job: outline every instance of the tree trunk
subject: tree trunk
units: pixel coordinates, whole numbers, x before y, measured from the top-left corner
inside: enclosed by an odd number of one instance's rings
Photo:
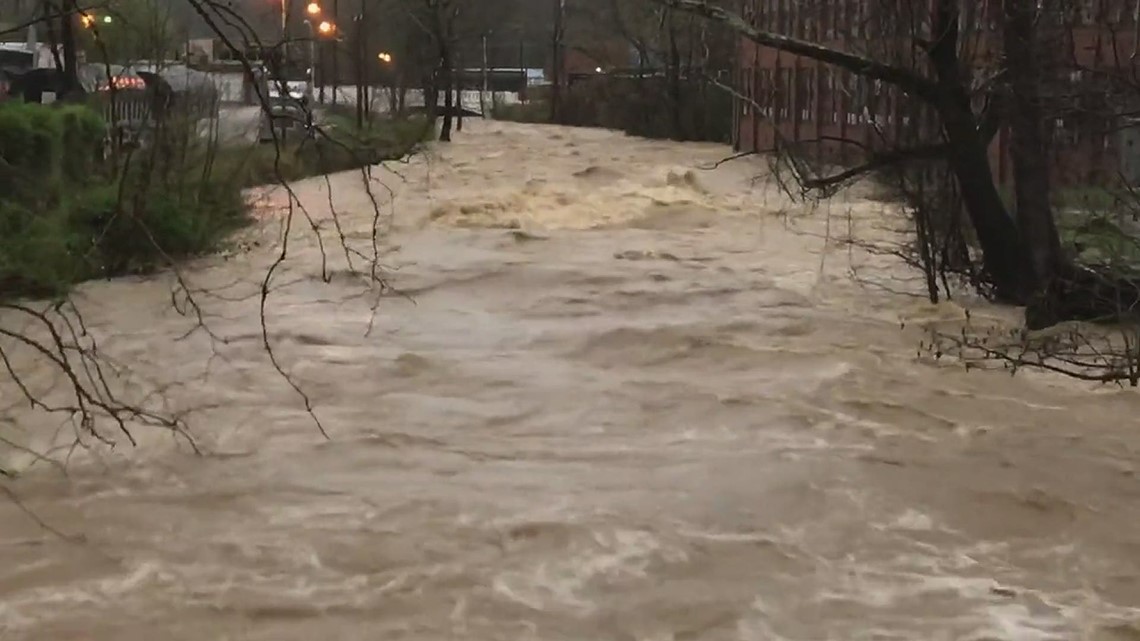
[[[988,141],[977,131],[977,123],[970,109],[969,95],[958,89],[939,110],[944,132],[948,145],[948,163],[958,183],[964,207],[978,238],[982,251],[983,265],[993,281],[997,298],[1005,303],[1020,304],[1027,300],[1030,289],[1026,276],[1019,231],[1014,220],[1009,214],[994,181],[988,154]]]
[[[443,142],[451,142],[451,137],[453,106],[453,80],[450,44],[447,37],[443,37],[440,41],[440,56],[441,88],[444,92],[444,108],[443,121],[438,139]]]
[[[337,105],[338,101],[337,95],[340,81],[339,68],[339,61],[340,53],[337,44],[337,39],[334,38],[329,44],[329,49],[332,53],[331,60],[331,78],[332,82],[331,89],[331,101],[333,105]],[[334,21],[339,21],[340,17],[339,8],[339,0],[333,0],[332,7]]]
[[[563,62],[563,29],[564,0],[553,0],[554,8],[554,15],[552,35],[552,45],[550,117],[550,121],[555,124],[560,124],[562,120],[562,108]]]
[[[397,86],[398,82],[395,77],[389,75],[389,79],[387,88],[388,94],[388,111],[389,117],[396,117],[399,113],[398,109]]]
[[[428,74],[424,92],[425,109],[428,120],[431,122],[433,127],[438,116],[438,100],[439,84],[441,81],[441,70],[438,68],[433,68]]]
[[[958,0],[937,0],[932,21],[932,33],[941,34],[928,50],[928,56],[935,73],[939,97],[933,104],[939,115],[947,144],[949,165],[958,182],[964,207],[977,234],[982,251],[984,267],[993,281],[997,298],[1004,302],[1019,304],[1026,302],[1033,286],[1028,276],[1018,227],[1006,208],[995,183],[988,154],[988,139],[980,132],[961,70],[962,66],[958,56],[959,16]]]
[[[454,82],[454,73],[452,74],[453,84],[455,87],[456,97],[455,102],[457,106],[456,119],[456,132],[462,132],[464,119],[463,112],[462,94],[463,90],[463,81]],[[462,70],[464,68],[461,56],[457,56],[456,67]]]
[[[682,119],[681,103],[682,99],[681,78],[681,55],[677,39],[676,27],[672,10],[667,8],[668,15],[665,17],[668,27],[669,59],[667,67],[667,86],[671,125],[673,130],[673,140],[687,140]]]
[[[1037,12],[1035,0],[1004,0],[1003,44],[1012,93],[1009,111],[1017,223],[1020,231],[1032,295],[1040,295],[1048,287],[1063,263],[1060,242],[1050,202],[1051,186],[1048,153],[1040,95],[1043,79],[1038,57],[1041,53],[1037,36]]]
[[[74,29],[78,14],[76,0],[64,0],[62,15],[60,19],[60,36],[63,55],[63,74],[66,91],[68,95],[76,92],[80,86],[78,70],[78,56]]]

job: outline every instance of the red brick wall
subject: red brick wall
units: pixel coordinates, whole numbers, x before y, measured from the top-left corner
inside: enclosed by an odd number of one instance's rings
[[[915,115],[915,104],[892,87],[870,82],[829,66],[755,45],[743,39],[739,46],[738,83],[742,93],[761,105],[761,111],[742,100],[737,102],[737,143],[741,150],[772,150],[780,140],[799,141],[800,150],[823,160],[847,164],[863,153],[855,146],[842,144],[828,139],[856,140],[873,147],[890,147],[891,141],[901,139]],[[859,25],[867,25],[868,7],[882,7],[883,0],[821,0],[817,5],[787,0],[751,0],[745,15],[757,25],[784,34],[827,43],[842,48],[867,37],[889,42],[891,37],[860,32]],[[1096,68],[1127,66],[1134,52],[1135,32],[1127,0],[1100,0],[1099,13],[1085,12],[1084,23],[1071,30],[1071,41],[1058,43],[1059,53],[1084,66]],[[1115,174],[1118,156],[1111,139],[1062,131],[1057,139],[1053,172],[1058,185],[1102,180]],[[1010,182],[1008,132],[1002,130],[991,145],[990,156],[995,178],[1004,184]],[[980,66],[1001,47],[996,31],[982,31],[975,40],[974,55]],[[993,29],[998,21],[988,18],[1000,5],[1000,0],[980,0],[974,20]],[[932,141],[938,138],[937,122],[929,118],[922,140]]]

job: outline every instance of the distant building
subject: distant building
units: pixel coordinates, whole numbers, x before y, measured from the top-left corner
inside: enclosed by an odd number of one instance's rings
[[[185,54],[188,61],[204,64],[213,63],[216,59],[215,53],[216,39],[212,38],[191,38],[187,40]]]
[[[738,83],[743,99],[735,100],[736,146],[742,150],[770,150],[780,140],[797,141],[798,151],[819,160],[847,164],[860,153],[854,145],[836,142],[845,140],[880,149],[903,137],[907,128],[925,126],[931,140],[938,140],[937,120],[928,118],[894,87],[870,81],[828,65],[762,47],[742,39],[739,46]],[[744,0],[744,18],[761,29],[858,52],[874,45],[884,60],[909,60],[917,49],[898,20],[910,0],[893,0],[898,6],[890,8],[890,0],[841,0],[796,3],[788,0]],[[1049,52],[1088,70],[1052,80],[1047,90],[1085,101],[1098,95],[1092,71],[1125,68],[1130,77],[1138,43],[1134,0],[1084,0],[1084,9],[1066,17]],[[1110,122],[1108,103],[1086,111],[1094,117],[1063,117],[1053,123],[1055,180],[1059,183],[1086,184],[1101,182],[1124,170],[1137,174],[1129,178],[1140,183],[1140,141],[1132,130],[1119,133],[1121,123]],[[970,26],[974,66],[982,70],[993,67],[1001,48],[999,21],[1001,0],[976,0],[975,4],[966,3],[962,24]],[[1001,130],[991,145],[990,154],[996,180],[1004,184],[1012,182],[1008,131]],[[1106,89],[1099,92],[1103,101]]]
[[[595,42],[574,46],[567,46],[563,58],[563,64],[564,76],[621,70],[633,69],[637,68],[639,63],[637,50],[628,42],[622,39],[616,38],[604,41]]]

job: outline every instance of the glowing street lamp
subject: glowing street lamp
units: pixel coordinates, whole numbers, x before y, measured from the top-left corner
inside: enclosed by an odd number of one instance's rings
[[[106,24],[112,24],[114,21],[113,17],[109,15],[104,16],[97,20],[95,15],[84,13],[80,15],[80,23],[83,28],[87,28],[89,29],[94,27],[97,21]]]
[[[322,10],[320,5],[316,2],[310,2],[306,8],[307,13],[312,16],[315,16],[320,14]]]
[[[377,55],[379,61],[386,63],[391,63],[393,59],[392,55],[386,52],[382,52]]]
[[[334,24],[328,21],[321,21],[318,26],[318,32],[322,35],[329,35],[333,33],[336,28]]]

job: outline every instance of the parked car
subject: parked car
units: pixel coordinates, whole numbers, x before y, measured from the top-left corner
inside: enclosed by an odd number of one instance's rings
[[[218,88],[210,74],[192,69],[185,65],[177,64],[156,69],[141,70],[137,72],[164,97],[166,107],[196,120],[217,117],[220,105],[220,97]]]
[[[289,79],[281,77],[270,77],[266,74],[259,74],[258,81],[261,85],[261,95],[266,96],[269,108],[267,113],[263,110],[260,120],[258,137],[260,142],[270,142],[274,140],[274,130],[278,139],[286,138],[289,131],[302,130],[307,135],[311,135],[313,119],[313,93],[311,85],[306,81]]]
[[[0,101],[9,98],[12,83],[16,77],[25,72],[33,66],[34,58],[32,52],[9,46],[2,46],[0,50]]]
[[[70,87],[64,74],[55,68],[37,68],[26,70],[17,74],[9,73],[8,96],[32,103],[48,103],[65,99],[75,98],[84,94],[83,88]]]

